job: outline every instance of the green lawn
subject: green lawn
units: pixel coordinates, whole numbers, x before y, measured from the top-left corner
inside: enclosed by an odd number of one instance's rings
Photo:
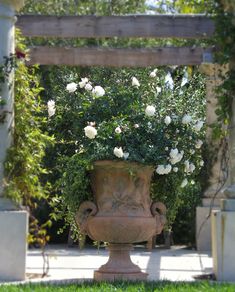
[[[86,283],[88,282],[80,284],[60,285],[36,284],[20,285],[0,286],[0,291],[13,292],[39,292],[43,291],[54,292],[67,291],[71,292],[80,291],[85,291],[94,292],[98,291],[107,292],[118,292],[122,291],[133,292],[157,291],[178,292],[211,292],[218,291],[235,292],[235,284],[220,284],[205,282],[186,283],[160,282],[151,282],[145,283],[141,282],[129,283],[125,282],[109,283]]]

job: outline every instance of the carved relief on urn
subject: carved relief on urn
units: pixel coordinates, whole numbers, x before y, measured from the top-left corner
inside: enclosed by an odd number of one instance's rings
[[[95,279],[100,280],[129,279],[146,279],[147,273],[142,273],[138,266],[134,265],[130,259],[129,253],[132,248],[131,243],[140,242],[150,239],[153,235],[158,234],[162,231],[165,221],[166,207],[161,203],[152,203],[149,192],[153,168],[149,166],[139,164],[120,161],[98,161],[94,163],[94,169],[91,174],[92,189],[94,194],[94,203],[87,201],[81,204],[76,217],[76,220],[82,232],[89,235],[93,240],[107,242],[109,243],[110,257],[108,263],[95,272]]]

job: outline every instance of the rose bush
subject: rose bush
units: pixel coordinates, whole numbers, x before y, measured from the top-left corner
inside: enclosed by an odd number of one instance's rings
[[[92,161],[107,159],[133,161],[154,166],[155,172],[153,179],[152,196],[167,202],[167,197],[172,202],[179,200],[181,205],[183,201],[176,198],[189,185],[195,183],[195,179],[203,165],[201,154],[201,147],[203,143],[204,133],[203,129],[205,105],[204,89],[200,75],[190,76],[187,71],[182,69],[171,72],[165,69],[152,70],[146,69],[137,70],[125,69],[121,70],[99,69],[92,69],[89,74],[80,78],[70,75],[64,87],[55,99],[55,105],[51,100],[49,106],[53,105],[54,117],[50,117],[50,126],[59,129],[62,142],[64,138],[61,132],[65,132],[67,142],[73,149],[73,153],[68,160],[67,168],[61,181],[62,191],[62,206],[66,209],[65,214],[71,219],[83,200],[92,198],[89,183],[89,171],[92,167]],[[173,187],[167,190],[158,189],[158,182],[172,181]],[[169,225],[174,221],[169,219]],[[200,86],[194,87],[199,82]]]

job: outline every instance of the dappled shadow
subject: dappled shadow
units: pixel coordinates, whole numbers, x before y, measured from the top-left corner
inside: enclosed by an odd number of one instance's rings
[[[205,275],[212,271],[212,261],[210,255],[206,253],[200,254],[193,250],[188,249],[183,247],[174,247],[171,249],[161,249],[157,248],[152,251],[146,268],[146,272],[149,273],[149,280],[163,280],[186,281],[194,281],[196,275]]]
[[[148,280],[150,281],[154,280],[189,281],[194,281],[196,275],[205,275],[211,273],[212,269],[212,261],[210,254],[204,253],[199,255],[198,252],[181,247],[172,247],[172,249],[163,249],[159,247],[149,251],[142,247],[136,247],[134,251],[131,252],[131,260],[140,267],[143,272],[147,272],[149,275]],[[94,271],[107,262],[108,258],[108,251],[103,247],[98,250],[94,247],[88,248],[81,250],[77,248],[67,248],[64,246],[49,246],[46,250],[46,252],[49,257],[50,275],[50,279],[56,279],[67,280],[75,278],[80,279],[92,278]],[[27,272],[33,274],[42,273],[43,261],[40,250],[36,249],[28,251],[27,266]]]

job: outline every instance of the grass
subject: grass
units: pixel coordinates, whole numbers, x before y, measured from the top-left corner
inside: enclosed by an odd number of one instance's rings
[[[119,292],[123,291],[128,292],[151,292],[155,291],[174,292],[215,292],[213,291],[234,292],[235,290],[235,284],[206,282],[207,281],[200,282],[188,283],[176,282],[178,283],[170,282],[166,282],[126,282],[102,283],[87,282],[76,284],[57,285],[43,284],[12,285],[0,286],[0,292],[39,292],[43,291],[50,292],[60,292],[64,291],[75,292],[81,292],[85,291],[92,292]]]

